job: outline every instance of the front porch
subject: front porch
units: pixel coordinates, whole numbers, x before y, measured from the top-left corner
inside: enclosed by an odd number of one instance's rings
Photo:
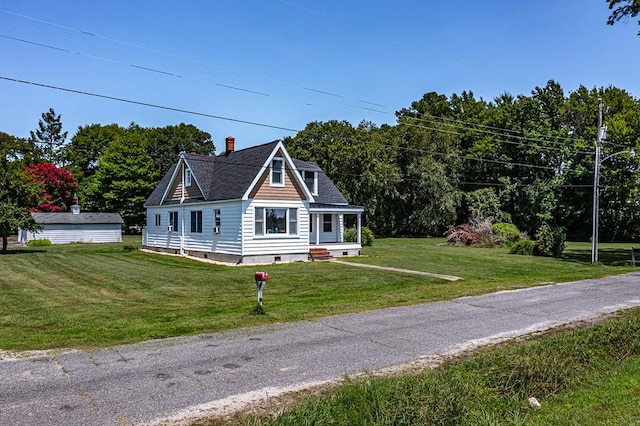
[[[310,209],[309,228],[310,259],[314,261],[314,252],[316,257],[326,258],[328,253],[331,257],[354,256],[360,255],[361,251],[361,238],[362,218],[363,208],[356,206],[328,205],[312,204]],[[345,241],[345,232],[347,228],[355,229],[355,241]],[[353,236],[353,229],[350,234]]]

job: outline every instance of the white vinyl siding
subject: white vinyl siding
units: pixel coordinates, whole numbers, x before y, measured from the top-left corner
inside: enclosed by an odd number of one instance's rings
[[[243,203],[243,255],[249,256],[254,255],[258,255],[298,253],[306,253],[309,249],[309,234],[308,207],[304,202],[295,200],[248,200]],[[297,228],[297,235],[291,235],[288,233],[255,235],[256,223],[256,211],[263,212],[265,208],[270,209],[282,209],[286,211],[290,219],[289,209],[297,210],[294,226]],[[289,221],[287,225],[290,229],[293,223]],[[263,221],[267,219],[263,216]]]
[[[84,243],[99,243],[122,242],[122,230],[120,224],[46,224],[43,229],[38,232],[23,231],[26,241],[37,239],[49,239],[53,244]]]
[[[169,211],[176,211],[181,221],[183,214],[188,220],[191,216],[191,212],[202,211],[202,233],[189,233],[190,225],[187,221],[187,231],[167,233],[167,226],[148,226],[146,230],[146,246],[180,250],[182,238],[184,252],[192,251],[221,253],[225,254],[240,255],[242,246],[241,235],[241,201],[234,202],[208,203],[197,204],[187,207],[180,206],[178,211],[175,205],[164,207],[154,207],[148,209],[148,217],[153,218],[156,213],[169,217]],[[224,226],[220,228],[220,234],[214,234],[215,210],[220,210],[220,214],[224,219]]]

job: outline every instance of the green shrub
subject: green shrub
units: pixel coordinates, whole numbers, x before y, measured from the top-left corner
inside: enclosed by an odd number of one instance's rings
[[[517,242],[512,245],[509,254],[525,255],[533,255],[536,245],[534,241],[530,240],[522,240]]]
[[[563,228],[557,227],[551,227],[548,225],[542,225],[536,234],[536,243],[534,254],[541,256],[556,257],[560,257],[565,248],[566,235],[564,232]]]
[[[53,245],[51,241],[47,239],[33,239],[35,240],[30,240],[25,244],[28,246],[33,247],[37,247],[48,246]]]
[[[375,238],[373,232],[367,227],[361,227],[361,244],[364,246],[372,246]],[[353,227],[351,228],[346,228],[344,232],[344,242],[357,242],[357,228]]]
[[[492,225],[492,230],[493,234],[501,238],[508,247],[510,247],[521,239],[521,233],[515,225],[511,223],[500,222]]]

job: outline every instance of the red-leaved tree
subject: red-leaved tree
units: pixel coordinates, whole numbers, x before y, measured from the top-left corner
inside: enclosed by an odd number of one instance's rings
[[[77,182],[71,173],[65,168],[59,168],[55,165],[47,162],[43,162],[25,168],[26,172],[30,175],[33,181],[42,186],[42,199],[36,208],[31,211],[44,212],[56,212],[67,211],[72,203],[77,187]]]

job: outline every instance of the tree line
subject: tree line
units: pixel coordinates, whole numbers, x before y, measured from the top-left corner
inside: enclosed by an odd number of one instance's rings
[[[601,101],[605,106],[606,139],[603,143],[600,190],[600,234],[602,240],[631,240],[640,238],[639,158],[632,156],[640,141],[640,102],[624,90],[614,87],[588,89],[583,86],[567,94],[558,83],[551,80],[543,87],[535,87],[529,95],[515,96],[505,93],[488,102],[467,91],[449,96],[431,92],[396,113],[396,125],[376,126],[366,121],[354,126],[345,121],[311,122],[295,136],[286,139],[287,148],[294,157],[318,163],[351,202],[365,207],[365,222],[378,235],[442,235],[448,225],[464,223],[475,217],[490,217],[499,222],[510,222],[532,235],[543,226],[564,228],[570,238],[587,240],[591,234],[593,185],[595,160],[594,145],[598,130],[598,106]]]
[[[377,235],[442,235],[448,226],[467,222],[471,218],[490,217],[499,222],[509,222],[532,235],[543,226],[562,227],[573,239],[588,239],[591,232],[592,198],[595,160],[594,143],[597,136],[598,103],[606,105],[605,120],[607,131],[602,157],[600,199],[600,231],[602,240],[631,240],[640,237],[640,205],[638,159],[631,154],[640,142],[640,102],[622,89],[612,87],[587,89],[584,85],[567,94],[554,80],[533,89],[529,95],[501,94],[489,102],[467,91],[449,96],[431,91],[396,113],[396,124],[378,126],[366,120],[355,126],[346,121],[311,122],[295,136],[285,138],[286,147],[295,158],[317,162],[352,204],[365,206],[364,223]],[[46,112],[29,138],[22,139],[0,132],[0,214],[0,234],[15,232],[28,215],[16,214],[56,202],[64,212],[73,199],[79,200],[84,210],[121,212],[128,232],[138,230],[145,224],[143,203],[182,150],[213,156],[216,148],[210,134],[187,124],[157,128],[93,124],[79,127],[67,143],[60,116],[52,109]],[[45,180],[59,182],[64,170],[70,172],[76,181],[61,189],[44,191]],[[35,166],[46,161],[61,170],[59,177],[50,166]]]
[[[137,232],[144,226],[145,215],[144,202],[166,171],[176,162],[179,152],[184,151],[208,155],[215,154],[215,146],[210,134],[188,124],[171,125],[159,128],[144,128],[134,123],[124,127],[114,124],[107,125],[93,124],[79,127],[68,142],[67,133],[62,131],[62,118],[52,109],[43,113],[35,131],[31,131],[29,138],[19,138],[0,131],[0,226],[0,234],[3,239],[3,251],[6,251],[8,236],[15,233],[18,228],[36,230],[37,226],[31,217],[30,212],[39,211],[47,212],[68,211],[72,203],[79,202],[84,211],[111,212],[120,212],[123,218],[126,232]]]

